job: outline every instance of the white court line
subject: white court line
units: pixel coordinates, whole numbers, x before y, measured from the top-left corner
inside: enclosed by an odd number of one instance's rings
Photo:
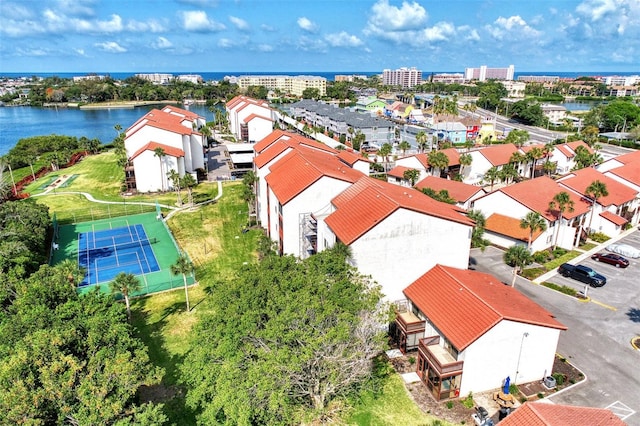
[[[615,402],[604,408],[606,408],[610,410],[623,421],[627,418],[636,413],[636,411],[632,409],[623,403],[619,401],[615,401]]]

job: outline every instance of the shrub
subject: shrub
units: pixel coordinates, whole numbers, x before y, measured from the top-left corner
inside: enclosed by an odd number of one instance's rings
[[[600,232],[598,232],[590,234],[589,238],[594,241],[599,243],[603,243],[609,240],[611,238],[605,234]]]
[[[547,282],[543,282],[542,285],[560,292],[571,296],[576,297],[578,291],[574,289],[574,288],[563,285],[561,286],[553,283]]]
[[[510,384],[509,388],[509,392],[513,395],[519,395],[520,393],[519,389],[518,389],[517,385],[513,384]]]
[[[564,384],[566,378],[564,374],[558,373],[553,373],[552,375],[556,381],[556,384],[559,386]]]
[[[556,258],[560,257],[567,253],[567,250],[563,248],[557,247],[554,249],[553,250],[553,257]]]
[[[453,407],[453,401],[448,401],[446,402],[446,406],[448,409],[452,409]]]
[[[537,268],[529,268],[522,271],[521,276],[527,279],[531,280],[536,278],[542,275],[547,272],[547,269],[543,267],[539,267]]]
[[[469,392],[468,396],[462,401],[462,404],[467,408],[473,408],[475,404],[473,398],[472,392]]]
[[[544,394],[540,392],[537,394],[537,396],[539,399],[543,399],[544,398]]]
[[[533,254],[533,258],[534,262],[542,264],[545,263],[550,260],[550,255],[549,251],[544,250],[542,251],[538,251]]]
[[[416,361],[416,358],[414,356],[410,356],[408,359],[408,360],[410,364],[410,365],[414,365]]]

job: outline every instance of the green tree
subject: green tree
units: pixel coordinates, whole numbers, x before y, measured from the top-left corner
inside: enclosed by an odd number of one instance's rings
[[[416,142],[419,150],[422,152],[426,151],[428,144],[427,142],[428,138],[427,134],[423,131],[421,129],[415,136]]]
[[[605,183],[599,180],[595,180],[586,188],[585,193],[591,200],[591,212],[589,222],[589,230],[591,231],[592,222],[594,214],[595,206],[600,198],[608,196],[609,194],[607,187]]]
[[[505,139],[505,143],[513,143],[516,147],[520,148],[528,142],[530,138],[529,132],[525,130],[515,129],[511,130]]]
[[[141,284],[139,280],[134,274],[121,272],[116,275],[113,281],[109,283],[109,287],[112,293],[120,293],[124,297],[127,314],[129,321],[131,321],[130,295],[141,290]]]
[[[542,148],[535,146],[528,151],[526,155],[526,160],[530,162],[531,164],[530,178],[534,178],[535,172],[535,168],[539,160],[545,157],[545,154]]]
[[[194,177],[191,174],[187,173],[181,179],[181,186],[187,189],[188,195],[188,203],[189,205],[193,205],[193,189],[198,183]]]
[[[520,224],[520,228],[525,229],[529,229],[529,235],[527,249],[531,250],[533,235],[536,231],[540,231],[544,232],[547,228],[546,221],[538,212],[530,211],[521,219]]]
[[[495,182],[501,178],[501,171],[495,166],[490,167],[485,173],[483,177],[483,181],[486,182],[490,183],[490,192],[493,191],[493,187]]]
[[[182,206],[181,186],[181,180],[182,180],[179,174],[175,169],[171,169],[167,174],[167,176],[171,182],[173,187],[174,191],[176,191],[177,200],[177,204],[178,206]]]
[[[411,150],[411,144],[407,141],[403,141],[399,143],[398,147],[402,152],[403,156],[407,154],[406,153],[410,148]]]
[[[449,158],[444,152],[440,151],[430,151],[427,156],[428,164],[431,166],[433,175],[436,175],[437,170],[441,176],[449,164]]]
[[[421,189],[421,192],[430,197],[438,201],[444,202],[448,204],[456,204],[456,200],[451,197],[446,189],[442,189],[439,191],[435,191],[434,189],[427,187]]]
[[[420,175],[419,171],[415,169],[409,169],[404,171],[403,176],[404,179],[409,181],[412,187],[415,185]]]
[[[467,212],[467,216],[472,219],[475,223],[474,227],[472,231],[471,245],[472,247],[481,248],[483,251],[489,243],[483,238],[483,236],[486,224],[486,218],[482,212],[478,210],[470,210]]]
[[[305,99],[319,99],[320,97],[320,92],[318,88],[307,88],[303,90],[302,94],[302,98]]]
[[[465,168],[471,165],[473,160],[473,159],[472,155],[468,153],[465,153],[460,155],[459,160],[461,166],[460,171],[460,173],[463,177]]]
[[[391,153],[393,148],[391,144],[387,143],[384,143],[378,152],[378,156],[379,155],[384,158],[385,165],[384,170],[386,173],[388,170],[389,156]]]
[[[221,421],[227,424],[300,424],[311,415],[322,417],[333,400],[351,397],[368,382],[373,373],[374,361],[384,347],[385,334],[381,329],[384,309],[379,289],[347,263],[345,250],[327,250],[303,260],[288,256],[265,256],[261,262],[242,268],[234,278],[215,286],[206,302],[210,304],[195,331],[195,343],[187,355],[181,377],[187,389],[187,405],[199,413],[198,419],[201,424],[215,424]]]
[[[159,160],[160,169],[161,183],[161,190],[164,191],[164,185],[163,164],[163,160],[166,155],[165,150],[161,147],[156,147],[154,150],[154,156],[158,158]]]
[[[557,246],[557,242],[562,224],[562,218],[565,211],[572,212],[574,211],[574,201],[570,197],[569,193],[565,191],[561,191],[555,195],[549,204],[549,211],[555,212],[556,219],[558,223],[556,233],[554,240],[554,250]]]
[[[524,246],[520,245],[515,245],[508,248],[503,257],[505,262],[509,265],[513,267],[512,281],[511,286],[514,287],[518,273],[523,270],[523,268],[532,263],[533,259],[531,253]]]
[[[185,253],[181,253],[175,263],[171,267],[171,273],[175,275],[182,275],[183,279],[185,293],[186,303],[186,311],[189,312],[190,310],[189,298],[188,294],[187,275],[194,273],[194,266]]]

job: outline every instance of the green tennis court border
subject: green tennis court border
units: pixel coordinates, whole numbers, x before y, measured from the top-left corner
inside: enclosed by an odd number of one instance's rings
[[[165,222],[156,218],[158,213],[146,213],[134,215],[116,217],[67,225],[58,225],[58,238],[53,242],[58,244],[58,249],[52,251],[52,266],[67,259],[78,262],[78,233],[102,230],[137,224],[142,224],[148,238],[156,238],[157,242],[151,245],[161,271],[138,275],[142,285],[141,291],[134,293],[135,296],[154,293],[184,286],[182,275],[172,275],[170,268],[178,258],[180,253],[179,248]],[[78,292],[82,294],[92,290],[98,285],[101,292],[110,293],[108,283],[104,283],[91,285],[78,288]],[[195,281],[193,276],[187,276],[187,284],[191,286]]]

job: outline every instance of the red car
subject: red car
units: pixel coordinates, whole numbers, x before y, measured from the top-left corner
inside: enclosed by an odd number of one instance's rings
[[[617,254],[613,253],[598,253],[591,256],[592,259],[599,262],[606,263],[613,265],[620,268],[625,268],[629,265],[629,261],[625,258]]]

